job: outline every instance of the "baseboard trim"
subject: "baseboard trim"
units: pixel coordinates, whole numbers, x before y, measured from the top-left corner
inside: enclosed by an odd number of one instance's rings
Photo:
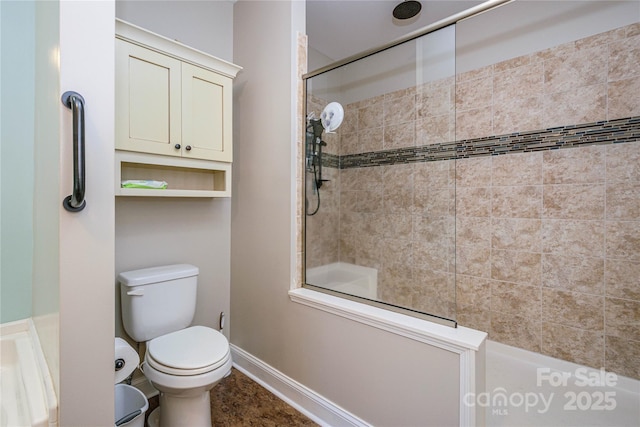
[[[332,402],[274,368],[266,363],[240,348],[232,344],[231,349],[234,367],[312,420],[322,426],[340,426],[371,427],[369,424]]]

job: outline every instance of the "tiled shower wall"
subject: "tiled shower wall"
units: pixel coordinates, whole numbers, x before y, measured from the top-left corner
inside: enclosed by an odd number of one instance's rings
[[[640,116],[640,24],[636,24],[472,71],[448,79],[346,105],[340,138],[327,143],[340,155],[343,169],[324,169],[331,181],[322,188],[320,213],[307,221],[307,267],[339,260],[379,268],[379,299],[455,319],[462,325],[489,332],[490,339],[640,379],[640,161],[639,120],[627,122],[625,143],[611,144],[617,128],[607,129],[608,141],[564,138],[562,145],[554,141],[555,128],[589,123],[594,136],[609,124],[599,122]],[[408,147],[434,147],[428,161],[420,161]],[[536,142],[540,134],[550,135],[552,143]],[[527,148],[517,142],[521,137],[534,140]],[[457,145],[445,148],[456,139]]]

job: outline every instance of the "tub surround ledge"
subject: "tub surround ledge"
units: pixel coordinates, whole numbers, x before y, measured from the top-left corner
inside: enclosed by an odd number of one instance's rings
[[[298,288],[289,290],[289,296],[292,301],[395,334],[455,353],[459,355],[460,379],[460,400],[459,412],[460,426],[484,426],[484,413],[481,407],[465,405],[463,397],[470,393],[475,393],[479,390],[484,390],[485,366],[485,344],[487,333],[463,327],[451,327],[424,320],[316,291],[304,288]]]

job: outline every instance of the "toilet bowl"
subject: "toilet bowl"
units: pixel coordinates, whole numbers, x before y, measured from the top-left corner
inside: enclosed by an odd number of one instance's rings
[[[151,414],[148,421],[150,427],[180,426],[199,427],[211,427],[210,396],[209,391],[231,371],[232,361],[227,340],[220,332],[201,326],[195,326],[156,338],[147,343],[148,348],[142,368],[146,377],[160,393],[160,405]]]
[[[160,404],[150,415],[147,421],[150,427],[211,427],[210,390],[231,371],[232,361],[228,341],[222,333],[211,328],[199,325],[189,326],[194,316],[198,268],[190,265],[179,265],[157,267],[121,273],[118,277],[121,287],[123,322],[126,331],[137,342],[146,342],[147,348],[141,368],[145,376],[160,393]]]

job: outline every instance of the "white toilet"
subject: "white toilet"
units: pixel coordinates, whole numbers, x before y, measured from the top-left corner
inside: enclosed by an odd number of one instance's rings
[[[187,264],[178,264],[124,272],[119,275],[123,324],[127,333],[137,342],[146,342],[147,348],[141,368],[147,378],[160,393],[160,406],[149,415],[149,426],[172,427],[180,426],[199,427],[211,427],[210,390],[231,371],[232,362],[228,341],[219,331],[203,326],[190,326],[195,312],[198,268]]]

